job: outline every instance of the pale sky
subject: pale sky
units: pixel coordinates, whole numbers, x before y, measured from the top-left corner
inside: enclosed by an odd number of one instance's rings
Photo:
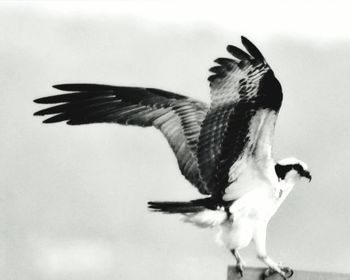
[[[0,72],[2,136],[0,140],[0,269],[3,279],[55,280],[122,279],[225,279],[227,266],[235,261],[227,250],[218,246],[214,240],[216,230],[203,230],[181,222],[180,217],[150,213],[146,207],[149,200],[187,200],[200,197],[199,193],[180,175],[174,155],[160,132],[150,129],[102,124],[74,127],[63,124],[43,125],[41,118],[31,116],[40,106],[31,101],[36,98],[59,93],[50,87],[54,84],[78,82],[153,87],[188,95],[205,101],[209,101],[208,72],[215,58],[227,55],[225,49],[227,44],[240,45],[240,35],[245,35],[258,46],[283,86],[284,99],[276,129],[274,154],[276,159],[295,156],[308,163],[313,175],[312,184],[299,183],[271,222],[268,232],[268,252],[277,261],[282,261],[296,269],[350,272],[350,207],[348,201],[350,194],[347,177],[349,171],[350,143],[349,106],[350,40],[348,10],[343,2],[288,2],[284,5],[274,2],[239,4],[230,1],[204,2],[139,1],[98,3],[75,1],[71,2],[0,2]],[[251,266],[261,265],[255,257],[254,247],[243,250],[243,256]]]

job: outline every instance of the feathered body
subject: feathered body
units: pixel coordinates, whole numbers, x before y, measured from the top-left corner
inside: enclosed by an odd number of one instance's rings
[[[209,227],[216,226],[220,227],[219,240],[231,250],[241,272],[243,266],[238,251],[254,240],[258,255],[272,270],[284,275],[283,268],[266,256],[265,241],[267,224],[300,177],[312,178],[304,163],[295,159],[287,159],[277,164],[272,157],[272,141],[276,120],[282,101],[282,89],[272,70],[258,49],[248,39],[241,37],[247,52],[230,45],[226,48],[233,57],[215,59],[216,65],[209,70],[213,73],[208,79],[210,83],[211,102],[210,106],[200,101],[178,94],[154,88],[127,87],[91,84],[66,84],[53,86],[69,93],[41,98],[34,101],[43,104],[54,104],[54,106],[38,111],[34,115],[52,115],[43,122],[50,123],[65,121],[71,125],[76,125],[103,122],[146,127],[152,126],[160,130],[166,138],[177,159],[180,171],[191,184],[208,197],[186,202],[149,202],[149,209],[171,214],[184,214],[184,222],[189,222],[201,227]]]

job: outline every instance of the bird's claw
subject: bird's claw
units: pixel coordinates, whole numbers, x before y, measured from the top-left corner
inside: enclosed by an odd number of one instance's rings
[[[236,265],[236,269],[239,274],[240,274],[241,278],[243,277],[243,264],[239,263]]]
[[[286,266],[281,266],[280,268],[284,273],[286,278],[288,279],[292,277],[294,273],[294,272],[290,267]]]
[[[283,279],[286,280],[287,280],[287,279],[284,272],[281,270],[279,269],[269,268],[265,270],[264,275],[264,280],[271,276],[272,275],[276,273],[280,274]]]
[[[294,271],[290,268],[286,266],[278,266],[277,268],[273,268],[271,267],[266,270],[265,269],[264,276],[264,280],[273,274],[277,273],[285,280],[286,280],[292,277],[294,273]]]

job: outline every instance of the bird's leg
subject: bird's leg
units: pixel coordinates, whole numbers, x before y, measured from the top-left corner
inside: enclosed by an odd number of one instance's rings
[[[241,277],[243,277],[243,273],[245,264],[243,260],[238,252],[238,250],[234,249],[232,250],[231,251],[231,252],[234,256],[236,259],[237,265],[236,263],[236,268],[239,273],[240,273]]]
[[[293,274],[293,270],[274,261],[269,257],[267,256],[266,249],[266,230],[267,224],[261,224],[256,230],[253,239],[256,247],[257,253],[258,258],[265,263],[268,267],[264,274],[266,278],[267,277],[274,273],[276,273],[280,274],[283,278],[284,279],[290,278]]]

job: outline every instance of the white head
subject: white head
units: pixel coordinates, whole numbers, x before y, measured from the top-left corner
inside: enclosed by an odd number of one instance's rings
[[[308,169],[308,168],[307,164],[302,161],[295,158],[287,158],[277,162],[275,166],[275,171],[278,178],[280,180],[290,181],[297,182],[303,177],[309,179],[310,182],[311,180],[311,175]]]

